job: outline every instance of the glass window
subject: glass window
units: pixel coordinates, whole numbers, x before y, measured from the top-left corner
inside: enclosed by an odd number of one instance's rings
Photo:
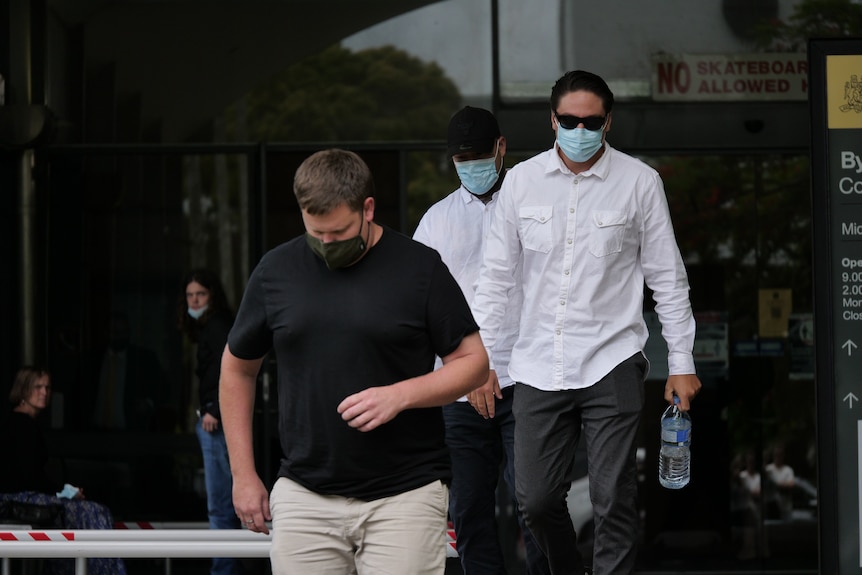
[[[789,155],[722,155],[645,157],[663,176],[676,234],[689,274],[692,303],[698,322],[694,359],[704,387],[693,407],[692,483],[678,493],[669,493],[657,484],[658,419],[664,407],[663,345],[656,331],[649,299],[646,314],[652,333],[646,350],[652,364],[642,431],[646,455],[643,488],[644,547],[640,558],[645,569],[669,569],[683,560],[687,566],[740,569],[745,565],[767,569],[817,568],[817,502],[813,356],[809,178],[808,156]]]
[[[516,0],[497,0],[499,8],[499,66],[500,96],[503,102],[546,101],[552,83],[567,70],[584,69],[600,74],[608,82],[618,99],[645,97],[650,95],[651,56],[657,53],[733,54],[755,51],[752,27],[760,21],[788,17],[797,0],[735,2],[731,1],[711,2],[703,5],[686,2],[623,0],[615,3],[613,13],[602,3],[579,3],[562,0],[540,0],[527,3]]]
[[[493,69],[492,65],[491,0],[450,0],[442,2],[435,2],[373,26],[343,40],[341,46],[357,51],[384,46],[394,46],[426,62],[432,62],[441,68],[447,77],[451,79],[466,102],[484,102],[490,106]]]
[[[65,462],[67,475],[86,487],[88,497],[107,504],[118,518],[143,518],[164,515],[179,519],[198,516],[200,500],[180,494],[203,496],[199,473],[200,449],[192,433],[198,403],[194,346],[178,329],[178,314],[185,312],[183,277],[191,268],[204,267],[214,270],[222,279],[230,308],[236,309],[250,268],[249,155],[230,149],[222,153],[149,151],[136,153],[90,152],[83,150],[56,151],[39,157],[39,189],[47,190],[46,235],[41,273],[46,287],[45,331],[54,388],[52,426],[57,429],[58,455]]]

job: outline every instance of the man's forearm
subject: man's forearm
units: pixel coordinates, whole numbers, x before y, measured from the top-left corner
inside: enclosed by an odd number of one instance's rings
[[[478,332],[466,336],[456,352],[443,358],[444,366],[423,376],[397,384],[406,386],[405,397],[409,408],[424,407],[433,407],[448,404],[485,383],[488,377],[488,358]]]
[[[252,435],[252,426],[257,374],[261,361],[250,362],[236,358],[225,349],[222,364],[222,369],[219,390],[219,399],[222,424],[228,449],[231,470],[234,475],[251,472],[255,472]]]

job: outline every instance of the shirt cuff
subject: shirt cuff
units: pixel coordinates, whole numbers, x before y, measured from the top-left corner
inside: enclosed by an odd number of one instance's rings
[[[669,375],[679,375],[696,374],[696,369],[692,353],[673,352],[668,355],[668,370]]]

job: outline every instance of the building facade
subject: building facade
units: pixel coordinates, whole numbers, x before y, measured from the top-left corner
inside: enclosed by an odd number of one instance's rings
[[[583,68],[606,77],[617,98],[609,143],[642,159],[662,173],[699,323],[695,357],[704,388],[694,407],[693,483],[677,494],[657,485],[658,420],[663,408],[663,349],[649,296],[644,312],[652,334],[646,351],[652,364],[640,437],[642,526],[640,571],[668,572],[711,568],[744,572],[817,572],[817,505],[807,77],[804,31],[791,29],[800,7],[818,3],[792,0],[620,1],[613,6],[569,0],[415,0],[195,2],[0,0],[0,195],[3,238],[0,254],[9,271],[0,278],[0,363],[7,386],[19,365],[39,362],[52,370],[55,399],[46,423],[59,460],[86,484],[89,497],[107,502],[121,521],[204,519],[198,448],[190,424],[194,416],[193,350],[176,328],[178,282],[191,266],[218,269],[233,307],[238,304],[248,274],[263,252],[303,231],[291,189],[293,171],[310,151],[339,144],[356,150],[370,163],[377,183],[379,220],[410,235],[424,208],[453,189],[456,178],[442,151],[447,117],[465,103],[493,108],[507,138],[510,164],[553,145],[548,99],[553,82],[566,70]],[[107,430],[94,424],[92,399],[99,385],[102,353],[120,337],[146,359],[135,375],[151,406],[141,427]],[[261,473],[268,479],[277,467],[271,366],[259,386],[257,417]],[[769,482],[766,468],[779,457],[794,470],[797,486],[785,494]],[[519,569],[516,535],[510,548],[513,571]],[[758,475],[759,494],[748,490]],[[589,546],[588,518],[582,543]]]

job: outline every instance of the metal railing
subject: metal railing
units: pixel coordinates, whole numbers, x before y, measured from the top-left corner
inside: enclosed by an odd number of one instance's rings
[[[272,536],[243,530],[173,529],[127,530],[16,530],[0,531],[0,555],[2,559],[2,575],[11,575],[10,558],[75,558],[75,575],[87,575],[87,558],[101,557],[122,558],[209,558],[216,557],[259,558],[268,557]],[[170,574],[170,561],[166,565],[166,574]]]
[[[0,530],[0,556],[2,560],[2,575],[11,575],[10,558],[75,558],[75,575],[87,575],[87,558],[166,558],[165,574],[170,575],[172,558],[203,558],[222,557],[245,558],[268,558],[271,544],[271,536],[240,529],[230,530],[214,530],[203,528],[183,528],[189,526],[197,526],[201,523],[148,523],[146,528],[123,528],[111,530],[37,530],[22,528]],[[451,528],[447,530],[446,553],[448,558],[457,557],[454,545],[454,532]]]

